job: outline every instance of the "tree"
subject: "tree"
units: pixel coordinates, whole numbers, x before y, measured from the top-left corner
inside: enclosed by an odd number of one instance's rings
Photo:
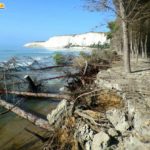
[[[146,19],[150,17],[150,1],[148,0],[86,0],[86,8],[87,8],[92,11],[101,11],[104,9],[110,10],[113,11],[120,20],[120,24],[122,28],[122,45],[123,49],[124,67],[124,71],[128,73],[132,72],[131,71],[130,60],[130,48],[131,43],[129,33],[129,28],[131,24],[134,24],[139,21],[143,19]]]
[[[122,30],[121,30],[120,26],[120,22],[119,19],[117,19],[108,23],[109,32],[107,34],[107,39],[111,40],[110,41],[110,49],[113,50],[117,51],[118,53],[122,53],[122,39],[121,34],[120,34]]]
[[[143,58],[147,57],[147,44],[148,34],[147,30],[143,29],[145,28],[144,22],[148,22],[146,21],[149,20],[150,16],[150,1],[148,0],[129,0],[125,1],[121,0],[114,0],[115,5],[118,13],[120,15],[119,17],[121,21],[122,25],[123,37],[124,55],[124,65],[127,70],[125,71],[128,72],[129,70],[130,64],[128,64],[126,63],[130,61],[130,50],[132,53],[135,52],[137,56],[138,57],[139,53]],[[125,41],[126,43],[126,44],[124,43]],[[128,43],[128,48],[127,46]],[[126,40],[125,38],[126,36]],[[133,49],[134,47],[134,50]]]
[[[130,53],[129,38],[129,34],[128,25],[128,21],[126,19],[126,15],[127,15],[125,11],[125,6],[123,2],[123,0],[118,0],[119,6],[120,15],[121,19],[122,29],[122,34],[123,46],[124,66],[124,71],[128,73],[132,72],[131,71],[130,60]]]

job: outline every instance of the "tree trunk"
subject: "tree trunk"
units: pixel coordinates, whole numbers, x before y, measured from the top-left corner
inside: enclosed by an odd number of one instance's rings
[[[44,93],[38,93],[26,92],[12,91],[5,91],[1,90],[0,93],[3,94],[7,93],[8,94],[13,94],[23,96],[34,97],[45,98],[49,98],[62,99],[66,99],[66,100],[70,99],[70,96],[68,95],[62,94],[58,94]]]
[[[148,35],[146,35],[145,40],[144,46],[145,54],[145,58],[147,59],[148,58],[147,49],[147,45]]]
[[[0,98],[0,106],[1,106],[13,112],[19,116],[25,119],[26,119],[31,122],[35,125],[41,128],[51,131],[53,130],[50,126],[47,120],[40,118],[39,117],[32,114],[23,110],[16,106],[13,106],[15,105],[9,103],[4,100],[1,100]]]
[[[133,32],[131,27],[130,36],[130,49],[132,58],[134,58],[134,54],[133,43]]]
[[[144,44],[142,39],[141,42],[141,48],[142,58],[146,58],[145,57]]]
[[[130,59],[130,50],[129,41],[128,26],[128,22],[126,20],[126,15],[125,10],[123,4],[123,2],[121,1],[119,1],[120,12],[122,25],[122,29],[123,35],[122,33],[123,44],[123,48],[124,64],[124,70],[126,73],[130,73],[131,72]]]
[[[35,71],[38,70],[36,71],[41,70],[47,70],[57,68],[70,67],[73,65],[57,65],[55,66],[50,66],[42,68],[34,69],[30,69]]]
[[[136,47],[135,51],[136,49],[136,64],[138,64],[139,52],[138,46],[139,48],[138,44],[139,46],[139,39],[137,39],[135,43]],[[138,38],[138,37],[137,36],[137,38]]]

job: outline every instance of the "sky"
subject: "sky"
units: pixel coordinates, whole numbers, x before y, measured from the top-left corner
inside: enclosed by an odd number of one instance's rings
[[[0,47],[10,47],[21,46],[28,42],[37,41],[44,41],[53,36],[57,35],[76,34],[83,33],[91,31],[96,31],[105,32],[109,30],[106,27],[106,22],[114,20],[115,16],[109,12],[106,11],[102,13],[98,12],[89,12],[83,8],[84,0],[0,0],[0,2],[5,3],[5,9],[0,9]],[[94,27],[99,26],[99,29]]]

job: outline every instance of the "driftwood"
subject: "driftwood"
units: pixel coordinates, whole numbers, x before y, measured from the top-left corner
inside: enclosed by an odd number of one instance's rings
[[[71,97],[69,95],[61,94],[57,94],[43,93],[38,93],[26,92],[12,91],[7,91],[1,90],[0,93],[3,94],[7,93],[8,94],[13,94],[23,96],[31,97],[46,98],[51,98],[60,99],[64,99],[69,100]]]
[[[13,106],[15,105],[9,103],[4,100],[0,99],[0,106],[1,106],[9,110],[10,110],[19,116],[25,119],[26,119],[31,122],[35,125],[41,128],[51,131],[53,131],[53,128],[51,128],[47,120],[40,118],[39,117],[34,115],[30,113],[25,111],[26,110],[23,110],[20,108],[16,106]]]
[[[4,111],[0,113],[0,115],[3,115],[9,112],[14,108],[20,103],[20,100],[18,100],[14,105],[13,103],[13,107],[11,109],[7,110]]]
[[[64,75],[66,76],[58,76],[49,78],[43,79],[39,80],[41,81],[44,81],[57,79],[66,78],[68,76]]]
[[[45,70],[57,68],[70,67],[72,66],[70,65],[58,65],[54,66],[50,66],[36,69],[30,69],[35,71],[38,70],[36,71],[41,70]]]

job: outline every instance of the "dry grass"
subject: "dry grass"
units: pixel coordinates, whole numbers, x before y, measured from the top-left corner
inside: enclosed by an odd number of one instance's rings
[[[57,135],[59,142],[61,146],[60,149],[63,150],[77,150],[77,143],[75,139],[74,138],[74,134],[75,122],[75,118],[73,117],[68,117],[65,119],[64,128],[59,129],[57,133]]]
[[[98,90],[100,91],[92,92],[94,93],[90,92],[88,93],[90,94],[86,94],[85,92],[85,96],[84,94],[82,94],[83,96],[80,97],[78,101],[79,103],[83,105],[87,105],[93,110],[105,112],[107,110],[111,108],[122,108],[124,105],[121,95],[120,97],[115,91],[111,90]]]
[[[64,121],[64,123],[62,127],[63,128],[56,129],[55,131],[49,140],[49,144],[47,145],[46,146],[47,149],[45,150],[78,150],[78,143],[75,139],[74,136],[75,122],[76,124],[75,119],[74,117],[66,117]]]
[[[101,91],[97,98],[97,103],[106,110],[110,108],[119,108],[123,107],[123,102],[122,98],[113,91],[106,90],[102,90],[104,91]]]
[[[81,69],[85,66],[86,60],[84,57],[80,56],[73,59],[73,66],[79,69]]]

